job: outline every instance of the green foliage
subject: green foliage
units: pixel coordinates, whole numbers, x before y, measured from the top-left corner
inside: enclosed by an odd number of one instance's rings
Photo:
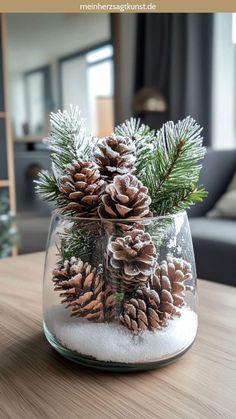
[[[59,192],[59,187],[58,182],[54,175],[45,170],[44,170],[39,173],[38,180],[35,181],[36,185],[36,192],[41,195],[42,198],[50,202],[55,201],[57,200]]]
[[[51,113],[50,120],[50,131],[49,135],[45,140],[48,149],[52,151],[51,158],[55,172],[59,175],[63,175],[67,165],[72,163],[72,161],[80,159],[85,160],[90,159],[92,154],[95,143],[94,139],[86,137],[86,131],[84,123],[85,121],[80,114],[79,108],[71,106],[69,112],[60,110],[56,113]]]
[[[147,188],[152,199],[151,210],[155,216],[160,215],[172,214],[185,209],[197,202],[201,201],[206,195],[204,188],[197,185],[201,168],[201,162],[205,153],[205,149],[202,145],[201,128],[190,116],[176,124],[168,122],[157,132],[133,118],[115,128],[115,135],[132,137],[136,146],[136,153],[135,174]],[[69,112],[65,111],[60,111],[51,114],[51,130],[46,142],[48,147],[52,152],[51,156],[52,162],[53,174],[44,171],[40,174],[36,189],[43,199],[56,202],[57,207],[62,208],[66,206],[67,202],[60,194],[59,190],[61,177],[66,175],[67,166],[77,159],[88,160],[93,160],[93,153],[96,141],[87,139],[85,132],[84,122],[77,107],[71,107]]]
[[[203,187],[195,187],[195,185],[179,188],[176,190],[172,190],[167,191],[164,189],[159,192],[154,198],[152,202],[152,208],[155,214],[162,216],[168,214],[174,214],[188,208],[192,205],[197,202],[201,202],[203,198],[207,196],[207,194]]]
[[[155,130],[151,130],[149,126],[142,124],[141,123],[140,119],[130,118],[131,119],[127,120],[123,123],[115,128],[115,134],[118,135],[125,137],[131,137],[136,141],[143,139],[141,138],[155,137]]]
[[[3,192],[1,192],[0,197],[0,258],[6,257],[10,255],[12,247],[16,244],[17,240],[17,234],[16,230],[14,226],[14,216],[9,211],[9,202],[7,193]]]
[[[66,201],[62,199],[59,194],[59,186],[61,177],[66,174],[67,166],[73,162],[73,160],[92,160],[93,156],[93,150],[96,143],[95,139],[86,137],[86,132],[83,117],[82,119],[78,107],[71,106],[69,111],[59,111],[50,115],[50,132],[48,136],[44,141],[48,149],[52,151],[51,156],[53,175],[47,171],[41,172],[37,181],[36,192],[40,194],[43,199],[49,201],[55,201],[57,206],[61,208],[66,205]]]
[[[98,245],[101,244],[99,238],[97,224],[95,229],[92,228],[96,226],[88,225],[80,226],[81,222],[75,222],[74,225],[63,233],[59,234],[59,240],[58,251],[60,259],[59,260],[59,264],[60,264],[67,259],[68,261],[72,256],[79,258],[85,262],[89,262],[94,266],[98,266],[100,259],[100,253],[97,249]]]
[[[136,131],[137,138],[142,147],[138,146],[139,151],[137,154],[136,171],[136,175],[148,189],[152,200],[151,209],[155,215],[161,215],[172,214],[185,209],[191,205],[202,200],[207,195],[203,187],[197,187],[201,165],[199,162],[204,157],[205,149],[202,145],[201,128],[191,117],[187,118],[175,124],[172,122],[168,122],[153,136],[153,131],[149,132],[147,127],[142,127],[143,137],[139,136],[140,126],[131,121],[126,122],[126,127],[122,125],[122,131],[119,127],[118,132],[125,134],[127,132]],[[147,147],[144,146],[147,140]]]
[[[124,123],[119,125],[115,128],[115,134],[125,137],[131,137],[135,141],[136,149],[136,170],[138,174],[142,169],[142,164],[144,157],[148,160],[148,156],[151,156],[154,146],[156,139],[156,135],[155,130],[150,129],[150,127],[146,125],[141,123],[140,119],[131,118]]]

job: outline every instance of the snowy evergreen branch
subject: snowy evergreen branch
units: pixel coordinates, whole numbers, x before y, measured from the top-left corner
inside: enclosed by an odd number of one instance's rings
[[[48,137],[44,141],[50,151],[51,149],[51,159],[53,164],[54,174],[56,177],[64,173],[65,167],[74,160],[82,159],[83,160],[89,160],[93,152],[93,148],[95,144],[95,139],[89,138],[86,137],[86,132],[84,122],[86,121],[82,118],[78,107],[71,106],[69,112],[60,110],[56,113],[51,113],[50,120],[50,132]]]
[[[140,119],[131,118],[115,128],[115,134],[125,137],[130,137],[134,140],[136,148],[136,168],[138,174],[142,169],[142,164],[145,155],[146,161],[151,156],[156,140],[156,132],[146,125],[141,123]]]
[[[206,194],[202,187],[198,189],[196,186],[198,181],[201,168],[200,160],[202,160],[205,154],[205,149],[202,144],[201,129],[192,117],[188,117],[176,124],[172,122],[167,122],[157,133],[156,145],[151,157],[144,155],[140,162],[140,167],[146,170],[141,170],[139,174],[144,184],[148,187],[150,195],[152,199],[152,208],[155,214],[159,215],[161,202],[161,214],[177,212],[178,210],[188,208],[190,205],[203,199]]]
[[[56,113],[51,113],[50,120],[50,132],[48,136],[44,141],[48,149],[52,151],[51,156],[53,175],[47,171],[43,171],[39,174],[39,178],[36,182],[36,192],[41,195],[44,200],[51,201],[55,201],[58,207],[61,208],[66,205],[66,201],[61,198],[59,191],[60,179],[66,174],[67,166],[75,160],[79,159],[88,161],[93,159],[93,150],[96,143],[95,139],[86,137],[86,133],[83,119],[80,114],[79,108],[71,106],[69,111],[59,111]]]

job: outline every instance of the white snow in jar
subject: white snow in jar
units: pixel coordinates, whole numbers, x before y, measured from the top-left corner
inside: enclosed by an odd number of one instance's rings
[[[130,363],[153,362],[170,357],[183,351],[191,345],[196,335],[197,327],[197,314],[188,307],[181,308],[181,316],[170,320],[168,326],[155,332],[147,331],[137,336],[122,326],[115,322],[109,323],[95,323],[79,318],[71,318],[68,311],[61,305],[54,305],[47,309],[45,316],[45,325],[48,330],[61,345],[68,349],[75,351],[82,356],[90,356],[100,361]]]

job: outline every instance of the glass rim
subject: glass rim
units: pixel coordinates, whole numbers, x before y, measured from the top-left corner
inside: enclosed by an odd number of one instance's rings
[[[98,222],[102,222],[103,223],[107,222],[112,223],[133,223],[137,222],[141,223],[165,219],[175,219],[182,216],[186,215],[186,210],[182,210],[174,214],[169,214],[151,217],[137,218],[120,218],[122,219],[115,218],[111,219],[113,218],[84,217],[80,217],[71,215],[67,215],[60,212],[60,210],[56,209],[54,210],[53,210],[51,215],[53,219],[54,218],[57,217],[65,220],[76,221]]]

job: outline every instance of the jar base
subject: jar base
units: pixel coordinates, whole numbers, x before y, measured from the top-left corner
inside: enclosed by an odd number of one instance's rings
[[[104,371],[117,372],[124,372],[141,371],[154,369],[162,367],[170,364],[174,362],[183,355],[190,349],[194,342],[194,341],[189,345],[182,350],[175,354],[166,357],[156,361],[145,362],[141,363],[124,363],[108,361],[100,361],[92,357],[80,354],[78,352],[68,349],[59,343],[49,331],[47,327],[44,322],[44,332],[47,340],[52,347],[61,355],[65,358],[82,366]]]

